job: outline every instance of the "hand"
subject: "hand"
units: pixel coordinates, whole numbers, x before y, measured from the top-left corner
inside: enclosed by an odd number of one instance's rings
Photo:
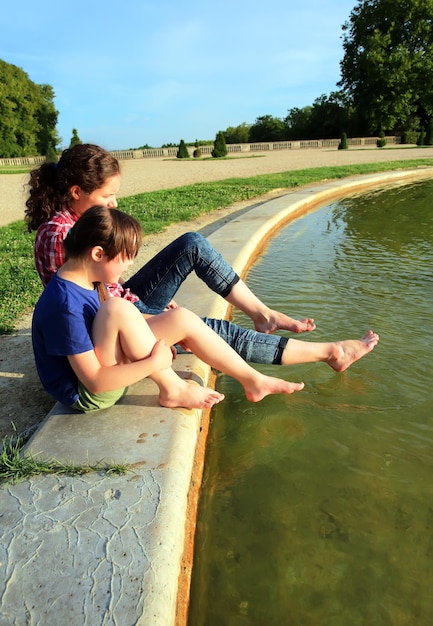
[[[178,308],[178,307],[177,303],[173,300],[171,300],[165,308],[164,310],[168,310]]]
[[[173,356],[172,352],[171,347],[166,346],[165,341],[162,339],[156,341],[151,353],[151,356],[154,362],[155,371],[157,371],[171,367],[173,360]]]

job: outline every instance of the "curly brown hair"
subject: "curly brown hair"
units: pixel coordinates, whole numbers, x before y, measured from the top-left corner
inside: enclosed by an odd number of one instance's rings
[[[40,225],[50,219],[52,215],[70,202],[70,190],[72,186],[77,185],[86,193],[90,194],[95,190],[103,186],[106,180],[110,177],[120,173],[119,161],[111,154],[102,148],[93,144],[78,144],[70,148],[65,149],[57,163],[44,163],[30,173],[29,188],[29,196],[26,202],[25,217],[29,232],[37,230]]]

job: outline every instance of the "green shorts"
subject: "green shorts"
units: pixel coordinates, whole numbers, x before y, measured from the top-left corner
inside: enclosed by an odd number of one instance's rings
[[[101,393],[92,393],[78,380],[78,387],[79,397],[72,407],[72,408],[86,413],[92,411],[108,408],[114,405],[126,392],[127,388],[122,388],[117,390]]]

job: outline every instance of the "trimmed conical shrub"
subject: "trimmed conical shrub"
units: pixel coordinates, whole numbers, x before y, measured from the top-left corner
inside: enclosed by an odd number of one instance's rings
[[[177,154],[177,158],[189,158],[189,153],[186,145],[183,139],[181,139],[178,150]]]
[[[214,148],[211,153],[213,158],[221,158],[227,156],[228,152],[227,149],[224,135],[222,131],[218,131],[214,144]]]
[[[202,154],[198,141],[196,140],[195,144],[194,145],[195,148],[193,152],[193,157],[196,158],[201,158]]]
[[[347,135],[344,131],[341,136],[341,138],[340,142],[338,146],[338,150],[347,149],[348,149]]]
[[[386,140],[384,131],[380,131],[377,139],[376,144],[378,148],[381,148],[385,146],[387,142]]]

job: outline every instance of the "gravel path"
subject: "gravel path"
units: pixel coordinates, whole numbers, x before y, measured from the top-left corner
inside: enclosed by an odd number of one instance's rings
[[[382,150],[371,148],[352,149],[341,151],[334,149],[313,149],[272,151],[264,153],[244,154],[225,160],[206,159],[202,160],[162,159],[134,159],[121,161],[122,181],[119,197],[134,195],[143,192],[177,187],[200,182],[207,182],[235,177],[245,177],[314,167],[356,164],[433,157],[433,148],[392,147]],[[28,175],[19,174],[15,175],[0,175],[0,226],[22,219],[27,192],[26,187]]]

